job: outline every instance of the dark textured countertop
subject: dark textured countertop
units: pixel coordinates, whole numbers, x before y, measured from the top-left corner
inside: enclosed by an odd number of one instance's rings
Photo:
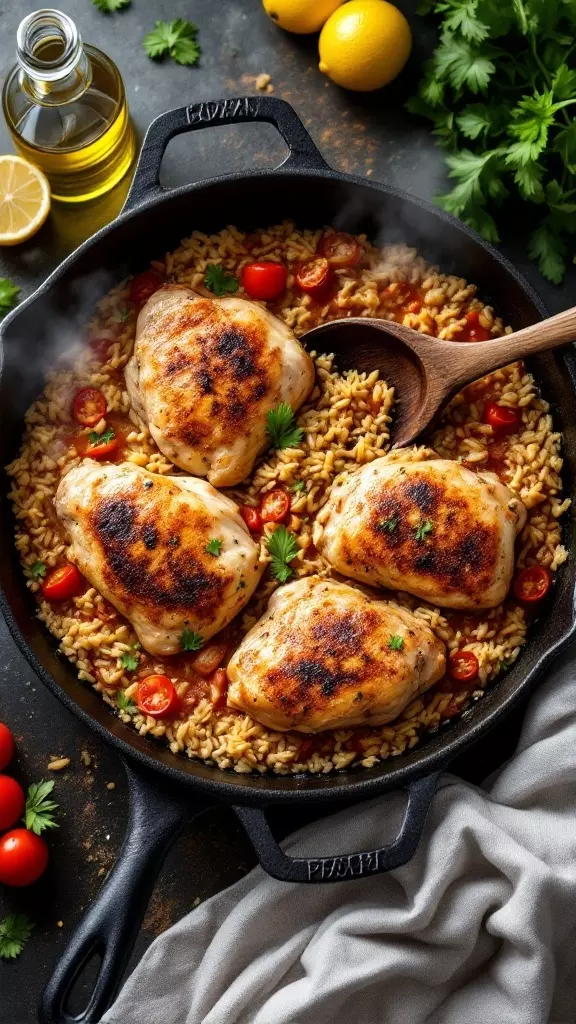
[[[126,85],[130,107],[140,136],[156,114],[183,103],[254,93],[256,75],[270,73],[276,94],[293,104],[324,155],[335,168],[375,178],[429,199],[443,182],[442,161],[427,127],[406,116],[402,106],[433,36],[416,16],[412,0],[399,2],[415,29],[415,50],[407,70],[395,84],[380,94],[363,96],[344,93],[326,80],[316,69],[316,38],[289,36],[276,29],[263,14],[259,0],[189,0],[135,0],[125,13],[104,17],[86,0],[64,0],[58,5],[75,19],[84,38],[105,50],[118,64]],[[56,777],[56,797],[63,809],[59,830],[49,836],[52,855],[48,875],[29,890],[0,891],[0,919],[11,910],[29,913],[37,926],[21,959],[9,964],[0,961],[0,1024],[33,1024],[40,992],[73,927],[102,884],[119,850],[126,818],[127,790],[120,759],[50,695],[34,676],[0,620],[0,716],[13,730],[19,746],[14,771],[27,784],[44,776],[51,753],[71,757],[71,767]],[[187,830],[170,852],[140,932],[135,957],[141,954],[153,938],[195,905],[240,877],[256,860],[233,813],[224,808],[210,809]],[[170,143],[161,175],[167,188],[231,169],[274,166],[282,159],[286,148],[271,125],[241,125],[181,137]],[[27,296],[72,248],[119,211],[126,185],[105,199],[81,208],[55,208],[49,222],[33,240],[18,249],[0,251],[0,275],[14,278]],[[157,18],[189,17],[198,23],[202,55],[200,66],[188,69],[170,63],[152,64],[139,43]],[[453,768],[476,782],[511,754],[521,720],[521,711]],[[547,286],[523,256],[513,216],[503,250],[525,273],[553,312],[571,304],[576,276],[573,272],[561,290]],[[0,55],[3,74],[12,65],[17,25],[29,8],[20,0],[0,0]],[[287,832],[305,819],[284,813],[279,831]],[[3,123],[0,127],[0,153],[13,149]]]

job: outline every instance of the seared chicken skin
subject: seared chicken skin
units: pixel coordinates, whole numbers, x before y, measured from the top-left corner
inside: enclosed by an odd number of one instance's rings
[[[180,638],[185,628],[207,639],[229,623],[248,601],[259,580],[263,567],[258,564],[258,550],[233,501],[218,493],[209,483],[194,478],[158,476],[129,463],[100,465],[88,458],[62,478],[55,497],[56,511],[71,539],[70,556],[88,580],[131,622],[143,647],[153,655],[170,655],[182,650]],[[212,549],[219,552],[213,555],[206,549],[213,541]]]
[[[316,520],[314,543],[335,569],[346,576],[394,590],[405,591],[440,606],[470,610],[495,607],[506,597],[514,570],[514,540],[526,521],[526,507],[492,472],[473,472],[459,463],[438,458],[432,450],[408,450],[404,456],[382,457],[354,472],[345,482],[335,485],[330,498]]]
[[[125,370],[127,388],[134,407],[146,423],[157,446],[175,465],[197,476],[205,476],[216,487],[237,485],[250,474],[257,456],[267,448],[266,415],[284,401],[296,411],[311,392],[314,382],[314,364],[290,330],[283,322],[250,300],[233,297],[214,299],[202,297],[187,287],[166,286],[155,292],[139,313],[134,352]]]
[[[394,719],[416,695],[426,690],[445,673],[445,649],[427,625],[409,611],[370,596],[349,585],[313,575],[277,589],[269,601],[267,612],[246,636],[228,664],[228,704],[246,712],[263,725],[276,730],[294,730],[305,734],[357,725],[379,725]]]

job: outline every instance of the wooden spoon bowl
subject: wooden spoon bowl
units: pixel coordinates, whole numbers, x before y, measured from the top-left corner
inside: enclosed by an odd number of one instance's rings
[[[339,369],[344,370],[354,368],[367,374],[378,368],[382,378],[396,390],[395,418],[391,426],[392,447],[397,448],[411,444],[433,420],[450,399],[467,384],[509,363],[576,340],[576,308],[572,308],[515,333],[481,342],[459,342],[439,340],[392,321],[372,318],[351,318],[329,321],[312,329],[303,336],[308,348],[334,353]]]

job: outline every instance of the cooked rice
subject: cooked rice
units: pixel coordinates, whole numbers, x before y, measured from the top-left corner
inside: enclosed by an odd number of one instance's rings
[[[475,652],[481,670],[474,694],[454,688],[448,677],[410,704],[396,721],[383,727],[330,731],[313,740],[295,733],[277,733],[230,709],[215,710],[206,698],[171,722],[123,711],[116,704],[120,690],[130,699],[137,689],[139,675],[122,668],[121,657],[137,639],[132,628],[93,587],[60,606],[43,600],[39,582],[28,577],[28,587],[37,595],[40,617],[60,642],[60,649],[77,667],[79,678],[92,684],[125,720],[141,733],[164,739],[172,750],[240,772],[325,773],[356,763],[366,767],[407,750],[483,694],[484,688],[518,657],[528,631],[523,608],[511,598],[481,616],[457,615],[403,594],[389,595],[424,620],[451,651],[463,648]],[[26,572],[39,560],[50,569],[67,557],[67,548],[51,503],[62,472],[81,461],[72,444],[70,401],[77,388],[92,385],[104,391],[110,412],[130,417],[132,428],[127,432],[128,459],[156,473],[179,472],[158,450],[146,428],[131,407],[122,373],[134,347],[135,317],[129,303],[129,282],[124,282],[102,298],[89,329],[90,337],[111,337],[105,363],[86,344],[72,367],[55,369],[26,417],[26,431],[20,455],[8,468],[17,523],[16,544]],[[297,535],[299,552],[292,566],[296,577],[317,573],[330,576],[330,568],[312,545],[313,518],[326,501],[335,478],[386,453],[394,394],[377,373],[338,372],[329,355],[315,355],[317,378],[315,390],[297,418],[305,433],[300,448],[275,452],[259,462],[248,484],[228,492],[239,501],[256,504],[262,493],[280,483],[288,487],[304,480],[306,490],[294,492],[289,527]],[[560,434],[554,431],[548,405],[521,364],[516,363],[490,375],[480,387],[473,385],[454,399],[429,442],[442,457],[457,459],[472,469],[493,468],[492,429],[481,421],[486,396],[520,410],[523,429],[497,446],[500,475],[528,506],[528,519],[518,543],[517,566],[538,563],[554,571],[566,558],[559,519],[570,503],[561,494]],[[457,338],[469,312],[478,311],[480,324],[496,337],[509,330],[476,296],[476,287],[459,278],[442,274],[405,245],[376,248],[359,236],[366,255],[359,267],[340,269],[337,296],[322,309],[295,288],[292,273],[281,301],[270,306],[299,336],[316,323],[337,316],[399,317],[407,325],[444,339]],[[265,258],[294,263],[314,256],[322,231],[299,231],[289,222],[249,236],[230,226],[211,237],[196,231],[156,266],[172,280],[188,284],[203,294],[206,263],[219,263],[239,277],[245,263]],[[244,632],[256,622],[278,583],[266,574],[240,620]],[[166,671],[166,664],[147,656],[146,673]],[[406,309],[407,284],[417,289],[421,301]],[[172,678],[182,697],[190,683]],[[100,434],[107,426],[104,418],[95,428]],[[268,558],[263,539],[260,558]]]

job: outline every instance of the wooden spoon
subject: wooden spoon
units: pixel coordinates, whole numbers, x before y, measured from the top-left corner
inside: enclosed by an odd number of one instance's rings
[[[460,342],[439,340],[392,321],[369,318],[351,318],[329,321],[310,330],[304,336],[307,348],[335,354],[339,370],[354,368],[368,373],[378,367],[382,378],[395,388],[397,402],[395,419],[391,427],[391,437],[394,449],[408,445],[427,427],[442,407],[467,384],[511,362],[576,340],[576,306],[514,333],[482,342]]]

